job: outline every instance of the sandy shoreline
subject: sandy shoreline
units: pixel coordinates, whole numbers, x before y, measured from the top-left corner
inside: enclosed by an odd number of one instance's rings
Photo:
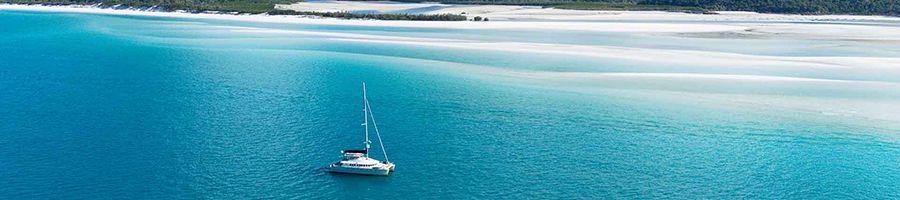
[[[608,32],[711,32],[743,30],[745,27],[724,25],[682,24],[661,23],[657,24],[638,23],[581,22],[531,22],[509,21],[474,22],[470,21],[393,21],[371,20],[354,20],[323,18],[304,16],[243,15],[172,12],[155,12],[149,11],[105,9],[92,6],[58,6],[2,4],[0,10],[38,11],[43,12],[64,12],[117,15],[166,17],[197,19],[207,19],[275,23],[311,24],[320,25],[339,25],[385,27],[433,28],[482,29],[523,29],[538,30],[542,29],[555,30],[589,31]]]
[[[711,32],[743,30],[745,27],[724,25],[684,24],[658,23],[660,24],[633,23],[585,22],[541,22],[499,21],[483,22],[461,21],[393,21],[371,20],[354,20],[323,18],[304,16],[243,15],[172,12],[157,12],[133,10],[127,10],[105,9],[92,6],[54,6],[32,5],[6,5],[0,5],[0,10],[40,11],[45,12],[66,12],[100,14],[185,18],[196,19],[208,19],[276,23],[287,23],[306,24],[388,27],[425,28],[487,29],[521,29],[538,30],[542,29],[555,30],[612,32]]]
[[[343,11],[352,12],[397,13],[432,14],[461,14],[470,17],[478,16],[487,17],[495,21],[627,21],[716,21],[891,21],[900,22],[900,18],[895,17],[848,15],[804,15],[782,14],[765,14],[750,12],[716,11],[717,15],[692,14],[677,12],[649,11],[603,11],[581,10],[570,10],[550,8],[544,8],[537,6],[491,5],[466,5],[431,3],[401,3],[385,1],[347,1],[322,0],[311,2],[302,2],[286,5],[276,5],[276,9],[302,11],[329,12],[339,12]]]
[[[62,6],[10,5],[0,5],[0,10],[19,10],[53,12],[68,12],[102,14],[228,20],[273,23],[285,23],[331,25],[401,27],[479,29],[575,30],[584,31],[636,33],[673,33],[682,34],[726,32],[740,34],[755,34],[764,37],[794,37],[812,39],[837,40],[865,40],[881,42],[900,42],[900,27],[821,24],[783,24],[771,23],[751,24],[722,22],[718,23],[680,23],[624,22],[537,22],[503,21],[480,22],[464,21],[451,22],[431,21],[394,21],[330,19],[295,16],[240,15],[169,12],[152,12],[146,11],[105,9],[89,6]],[[505,42],[489,42],[485,41],[376,35],[311,31],[285,30],[227,26],[233,32],[262,35],[271,34],[293,34],[325,37],[330,39],[364,43],[384,43],[400,45],[463,49],[566,55],[653,63],[662,60],[666,60],[665,64],[700,67],[728,66],[742,68],[767,69],[816,69],[846,71],[863,70],[891,74],[897,73],[896,63],[900,62],[897,58],[846,57],[793,57],[767,56],[704,51],[673,50],[582,45]],[[677,13],[642,12],[623,12],[634,15],[661,15],[707,17],[703,15]],[[854,16],[861,18],[879,18],[876,16]],[[826,19],[830,16],[818,16]]]
[[[689,33],[743,31],[751,28],[737,23],[705,23],[712,21],[724,22],[753,20],[800,21],[839,20],[868,21],[895,21],[900,22],[900,18],[895,18],[876,16],[847,16],[827,15],[819,16],[779,15],[738,12],[728,12],[718,15],[705,15],[681,13],[646,11],[581,11],[537,8],[529,9],[519,9],[512,11],[519,14],[511,14],[507,12],[487,12],[483,14],[497,18],[501,15],[509,16],[516,15],[530,15],[529,20],[520,21],[513,17],[506,21],[498,20],[487,22],[457,21],[392,21],[370,20],[352,20],[299,16],[241,15],[174,12],[161,12],[115,9],[105,9],[92,6],[59,6],[0,4],[0,10],[38,11],[43,12],[65,12],[99,14],[186,18],[197,19],[208,19],[276,23],[282,23],[387,27],[478,29],[515,29],[614,32],[673,33]],[[653,20],[665,20],[665,23],[654,23]],[[567,16],[564,18],[573,20],[560,20],[559,16]],[[535,19],[550,20],[555,21],[532,21]],[[498,6],[484,6],[490,8]]]
[[[289,23],[302,24],[395,27],[475,29],[571,30],[605,32],[678,34],[674,37],[692,37],[692,33],[713,34],[724,32],[732,34],[752,35],[756,37],[787,38],[799,38],[823,40],[863,40],[883,43],[900,42],[900,26],[878,26],[827,24],[794,24],[765,23],[749,24],[742,22],[699,23],[645,22],[543,22],[499,21],[484,22],[462,21],[447,22],[443,21],[393,21],[332,19],[297,16],[243,15],[214,14],[174,12],[157,12],[130,10],[103,9],[91,6],[53,6],[0,4],[0,10],[19,10],[53,12],[68,12],[101,14],[229,20],[272,23]],[[493,42],[436,38],[406,37],[310,31],[286,30],[237,27],[228,27],[231,31],[252,34],[292,34],[322,36],[340,40],[369,43],[385,43],[446,48],[491,50],[498,51],[517,51],[525,53],[547,53],[649,62],[662,58],[669,58],[667,64],[677,64],[703,66],[713,63],[717,65],[768,67],[836,68],[854,68],[885,69],[894,68],[899,61],[895,58],[863,58],[777,57],[716,52],[687,51],[578,45],[546,44],[537,43]],[[621,12],[632,15],[660,15],[705,17],[709,15],[657,12]],[[881,18],[876,16],[853,16],[860,18]],[[636,19],[632,17],[624,17],[623,20]],[[823,18],[827,18],[835,16],[817,16]],[[729,34],[721,37],[734,37]],[[794,17],[789,14],[783,17]],[[752,14],[762,16],[766,14]]]
[[[796,88],[800,90],[815,90],[826,88],[832,93],[849,97],[898,98],[895,92],[900,86],[893,77],[900,77],[900,58],[875,54],[833,55],[776,55],[712,49],[680,49],[676,46],[667,48],[605,44],[554,43],[550,41],[521,41],[473,37],[456,38],[431,35],[414,35],[353,32],[341,32],[313,29],[294,30],[219,24],[202,24],[218,31],[262,37],[296,36],[339,41],[355,44],[360,43],[485,52],[499,52],[557,56],[587,61],[611,61],[633,65],[637,70],[621,72],[596,72],[589,66],[559,66],[560,71],[520,69],[468,64],[461,62],[443,65],[444,60],[422,60],[439,63],[434,66],[453,66],[444,70],[468,75],[507,78],[582,88],[617,88],[676,91],[681,92],[705,91],[696,89],[698,85],[712,84],[723,85],[727,90],[713,92],[751,91],[763,95],[783,95],[785,90],[770,91],[771,88]],[[756,41],[765,42],[800,41],[824,44],[817,47],[809,46],[809,50],[836,48],[859,48],[874,51],[882,50],[898,52],[896,48],[882,47],[878,45],[900,44],[900,18],[873,16],[839,16],[835,15],[815,16],[763,14],[742,12],[725,12],[719,15],[706,15],[664,12],[610,11],[563,11],[552,9],[497,9],[478,13],[485,16],[514,16],[505,21],[499,19],[486,22],[462,21],[394,21],[333,19],[298,16],[241,15],[103,9],[90,6],[52,6],[0,4],[0,10],[58,12],[221,20],[272,23],[356,26],[488,30],[509,29],[527,31],[579,31],[625,33],[620,35],[648,36],[662,40],[681,40],[694,46],[733,45],[746,45]],[[885,114],[877,119],[896,119],[896,114]],[[408,5],[393,7],[383,9],[411,9]],[[411,57],[393,57],[390,59],[422,59]],[[455,7],[455,12],[469,7]],[[706,40],[721,40],[708,44]],[[840,23],[821,23],[839,20]],[[720,42],[734,39],[734,43]],[[598,33],[596,37],[608,37]]]
[[[295,16],[200,14],[177,12],[150,12],[146,11],[105,9],[89,6],[0,5],[0,10],[16,10],[146,16],[230,20],[255,22],[363,26],[478,29],[572,30],[606,32],[643,33],[676,33],[675,37],[689,37],[693,33],[711,33],[724,32],[736,34],[752,34],[758,37],[787,38],[788,37],[823,40],[865,40],[875,42],[900,42],[900,27],[828,24],[789,24],[767,23],[749,24],[745,22],[693,23],[612,22],[536,22],[502,21],[481,22],[465,21],[450,22],[432,21],[394,21],[330,19]],[[712,67],[716,66],[749,67],[760,69],[793,68],[809,69],[813,68],[837,70],[872,70],[894,75],[899,60],[895,58],[843,57],[791,57],[769,56],[703,51],[673,50],[601,46],[507,42],[494,42],[440,38],[412,37],[290,30],[238,27],[229,27],[230,31],[235,32],[260,35],[271,34],[294,34],[326,37],[330,39],[366,43],[386,43],[398,45],[421,46],[444,48],[551,54],[625,60],[640,62],[656,62],[661,59],[668,65],[676,64],[685,66]],[[654,12],[622,12],[637,15],[661,15],[705,17],[708,15]],[[855,16],[862,18],[878,16]],[[825,18],[830,16],[819,16]]]

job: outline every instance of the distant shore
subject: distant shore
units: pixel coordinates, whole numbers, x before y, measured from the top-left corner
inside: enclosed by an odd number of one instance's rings
[[[313,16],[280,16],[261,14],[244,14],[217,12],[192,13],[183,11],[165,12],[148,9],[115,9],[81,5],[44,5],[0,4],[0,10],[11,10],[53,12],[67,12],[101,14],[211,19],[281,23],[365,26],[474,29],[536,29],[617,32],[670,32],[674,33],[711,32],[744,30],[745,27],[697,22],[716,22],[760,21],[781,22],[827,21],[855,21],[868,22],[879,21],[900,22],[900,18],[879,16],[837,15],[799,15],[765,14],[749,12],[721,12],[717,15],[709,15],[656,11],[593,11],[573,10],[520,6],[475,5],[461,6],[454,6],[442,11],[424,12],[428,14],[447,12],[466,12],[491,18],[491,22],[451,21],[390,21],[357,19],[351,20],[328,18]],[[349,5],[345,11],[364,6],[376,11],[388,11],[395,8],[380,6],[369,6],[374,2],[341,2]],[[330,11],[335,9],[326,6],[310,7],[315,11]],[[278,5],[280,9],[296,8],[296,5]],[[667,21],[667,23],[652,23],[661,20]]]
[[[706,24],[636,23],[597,22],[575,21],[518,21],[512,20],[483,22],[461,21],[399,21],[365,20],[361,19],[351,20],[318,17],[314,16],[290,16],[257,14],[253,15],[249,14],[202,13],[178,12],[166,12],[130,9],[111,9],[94,6],[67,5],[61,6],[7,4],[0,4],[0,10],[36,11],[41,12],[64,12],[98,14],[186,18],[228,20],[273,23],[285,23],[331,25],[390,27],[428,28],[486,29],[500,29],[561,30],[584,31],[613,32],[710,32],[743,30],[743,27],[735,26]],[[659,15],[670,15],[676,13],[658,12],[650,12],[644,14]]]

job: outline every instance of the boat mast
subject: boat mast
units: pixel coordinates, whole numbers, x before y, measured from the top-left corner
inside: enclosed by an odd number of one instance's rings
[[[380,135],[380,133],[378,129],[376,119],[375,121],[374,115],[369,104],[367,100],[366,100],[365,104],[368,111],[369,116],[372,118],[373,126],[375,130],[381,149],[383,152],[383,153],[385,160],[386,163],[390,163]]]
[[[367,102],[366,89],[365,82],[362,82],[363,89],[364,109],[364,121],[363,125],[365,126],[365,143],[364,141],[365,147],[365,152],[366,152],[365,156],[368,157],[368,151],[370,147],[370,142],[368,136],[368,120],[369,114]]]

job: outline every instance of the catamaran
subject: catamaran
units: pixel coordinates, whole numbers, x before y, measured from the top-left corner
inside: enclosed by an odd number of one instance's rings
[[[365,134],[364,149],[360,150],[343,150],[342,153],[341,160],[328,166],[328,171],[336,173],[343,173],[367,175],[377,175],[386,176],[393,172],[395,165],[389,161],[373,114],[372,113],[366,95],[366,91],[365,82],[363,82],[364,118],[364,123],[362,124],[365,128]],[[369,118],[371,118],[372,124],[377,136],[385,161],[380,161],[369,157],[369,151],[371,142],[369,139]]]

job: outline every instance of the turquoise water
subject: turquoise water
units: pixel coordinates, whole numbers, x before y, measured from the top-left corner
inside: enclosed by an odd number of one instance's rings
[[[429,29],[280,24],[78,14],[0,11],[0,104],[0,199],[351,199],[370,198],[399,199],[642,198],[729,199],[734,198],[811,199],[851,198],[900,199],[900,128],[894,114],[900,113],[897,69],[860,70],[850,73],[836,69],[708,67],[550,54],[452,48],[339,40],[332,36],[279,33],[248,33],[234,30],[251,27],[277,30],[509,42],[598,45],[637,48],[673,49],[783,56],[867,56],[891,58],[899,54],[895,46],[864,42],[787,38],[753,39],[717,39],[658,34],[645,34]],[[367,81],[370,99],[392,161],[399,165],[391,177],[370,177],[330,174],[321,169],[338,158],[339,150],[361,146],[360,81]],[[544,76],[543,72],[632,72],[761,75],[838,80],[834,83],[730,82],[724,80],[606,79],[581,79]],[[853,85],[839,81],[865,81],[876,85]],[[533,76],[513,76],[506,73],[537,73]],[[840,48],[816,48],[826,44]]]

